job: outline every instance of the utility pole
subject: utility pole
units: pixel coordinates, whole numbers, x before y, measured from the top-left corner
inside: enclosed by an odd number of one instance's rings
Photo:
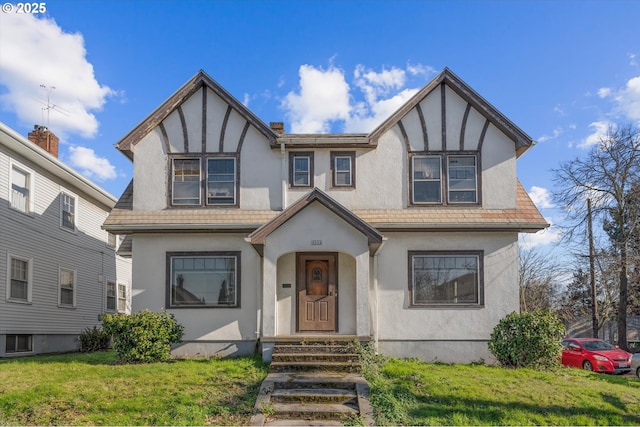
[[[592,325],[592,330],[593,338],[598,338],[598,319],[595,276],[595,255],[592,226],[592,220],[591,199],[587,199],[588,230],[589,248],[589,258],[590,280],[591,297]]]

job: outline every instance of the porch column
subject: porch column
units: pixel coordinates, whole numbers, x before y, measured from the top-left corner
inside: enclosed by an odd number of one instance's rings
[[[270,256],[269,250],[265,247],[263,262],[262,304],[262,329],[262,337],[276,337],[276,292],[277,270],[277,261],[274,261]]]
[[[366,251],[356,257],[356,334],[358,337],[371,335],[370,296],[370,267],[369,252]]]

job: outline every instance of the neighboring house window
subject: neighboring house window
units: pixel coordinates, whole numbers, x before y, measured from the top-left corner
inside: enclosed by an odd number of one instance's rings
[[[109,311],[116,311],[117,304],[116,283],[111,281],[107,281],[106,286],[106,309]]]
[[[442,197],[441,185],[442,181],[442,164],[440,156],[412,156],[412,175],[413,179],[412,196],[412,201],[415,204],[432,203],[442,203]]]
[[[409,279],[410,303],[412,306],[441,305],[483,305],[482,268],[483,252],[425,252],[409,251],[409,269],[411,277]]]
[[[127,304],[127,289],[126,285],[122,284],[118,284],[118,295],[117,308],[119,312],[126,312]]]
[[[11,171],[10,196],[10,204],[12,208],[24,213],[30,213],[33,209],[33,175],[25,169],[12,164]]]
[[[240,307],[240,252],[209,252],[207,253],[167,253],[167,305],[172,308],[187,307]]]
[[[313,156],[313,152],[291,152],[289,159],[289,179],[291,187],[313,187],[314,183]]]
[[[411,160],[410,186],[411,194],[411,204],[419,205],[424,204],[475,204],[479,202],[478,189],[478,156],[474,154],[455,154],[441,153],[439,154],[422,154],[412,155]],[[447,194],[446,200],[443,201],[443,194]]]
[[[331,152],[331,159],[332,181],[332,187],[355,187],[355,152]]]
[[[210,205],[234,205],[236,202],[236,159],[232,157],[223,157],[219,158],[207,158],[207,204]]]
[[[61,193],[61,225],[62,227],[75,232],[76,226],[76,198],[70,195],[65,193]]]
[[[450,203],[477,203],[477,189],[476,182],[477,172],[476,157],[472,155],[459,156],[448,156],[448,186],[449,194],[448,198]]]
[[[173,159],[172,201],[172,205],[200,205],[200,183],[201,179],[200,170],[200,159]]]
[[[7,299],[12,301],[29,302],[31,301],[31,277],[32,273],[31,268],[31,260],[8,255],[8,262],[9,268],[8,277],[9,286],[7,290]]]
[[[9,353],[32,352],[32,335],[18,334],[7,334],[6,339],[5,352]]]
[[[75,271],[63,268],[59,268],[59,305],[67,307],[75,307]]]

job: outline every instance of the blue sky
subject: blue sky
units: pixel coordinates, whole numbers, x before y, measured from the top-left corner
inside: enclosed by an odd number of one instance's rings
[[[585,153],[609,123],[640,121],[640,1],[446,1],[370,0],[228,1],[77,1],[55,0],[45,2],[45,13],[17,14],[17,4],[0,12],[0,120],[25,136],[35,123],[46,124],[47,94],[50,100],[49,126],[61,139],[60,158],[117,197],[131,180],[132,164],[112,146],[201,68],[265,122],[284,121],[287,132],[368,132],[446,66],[539,143],[519,160],[518,175],[548,220],[557,225],[563,217],[547,197],[553,186],[551,168]],[[554,228],[530,240],[535,244],[553,243],[559,236]]]

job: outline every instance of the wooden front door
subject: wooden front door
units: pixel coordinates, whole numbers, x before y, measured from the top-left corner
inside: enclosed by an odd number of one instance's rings
[[[337,332],[337,255],[333,253],[298,253],[297,258],[298,329],[299,331],[312,332]]]

